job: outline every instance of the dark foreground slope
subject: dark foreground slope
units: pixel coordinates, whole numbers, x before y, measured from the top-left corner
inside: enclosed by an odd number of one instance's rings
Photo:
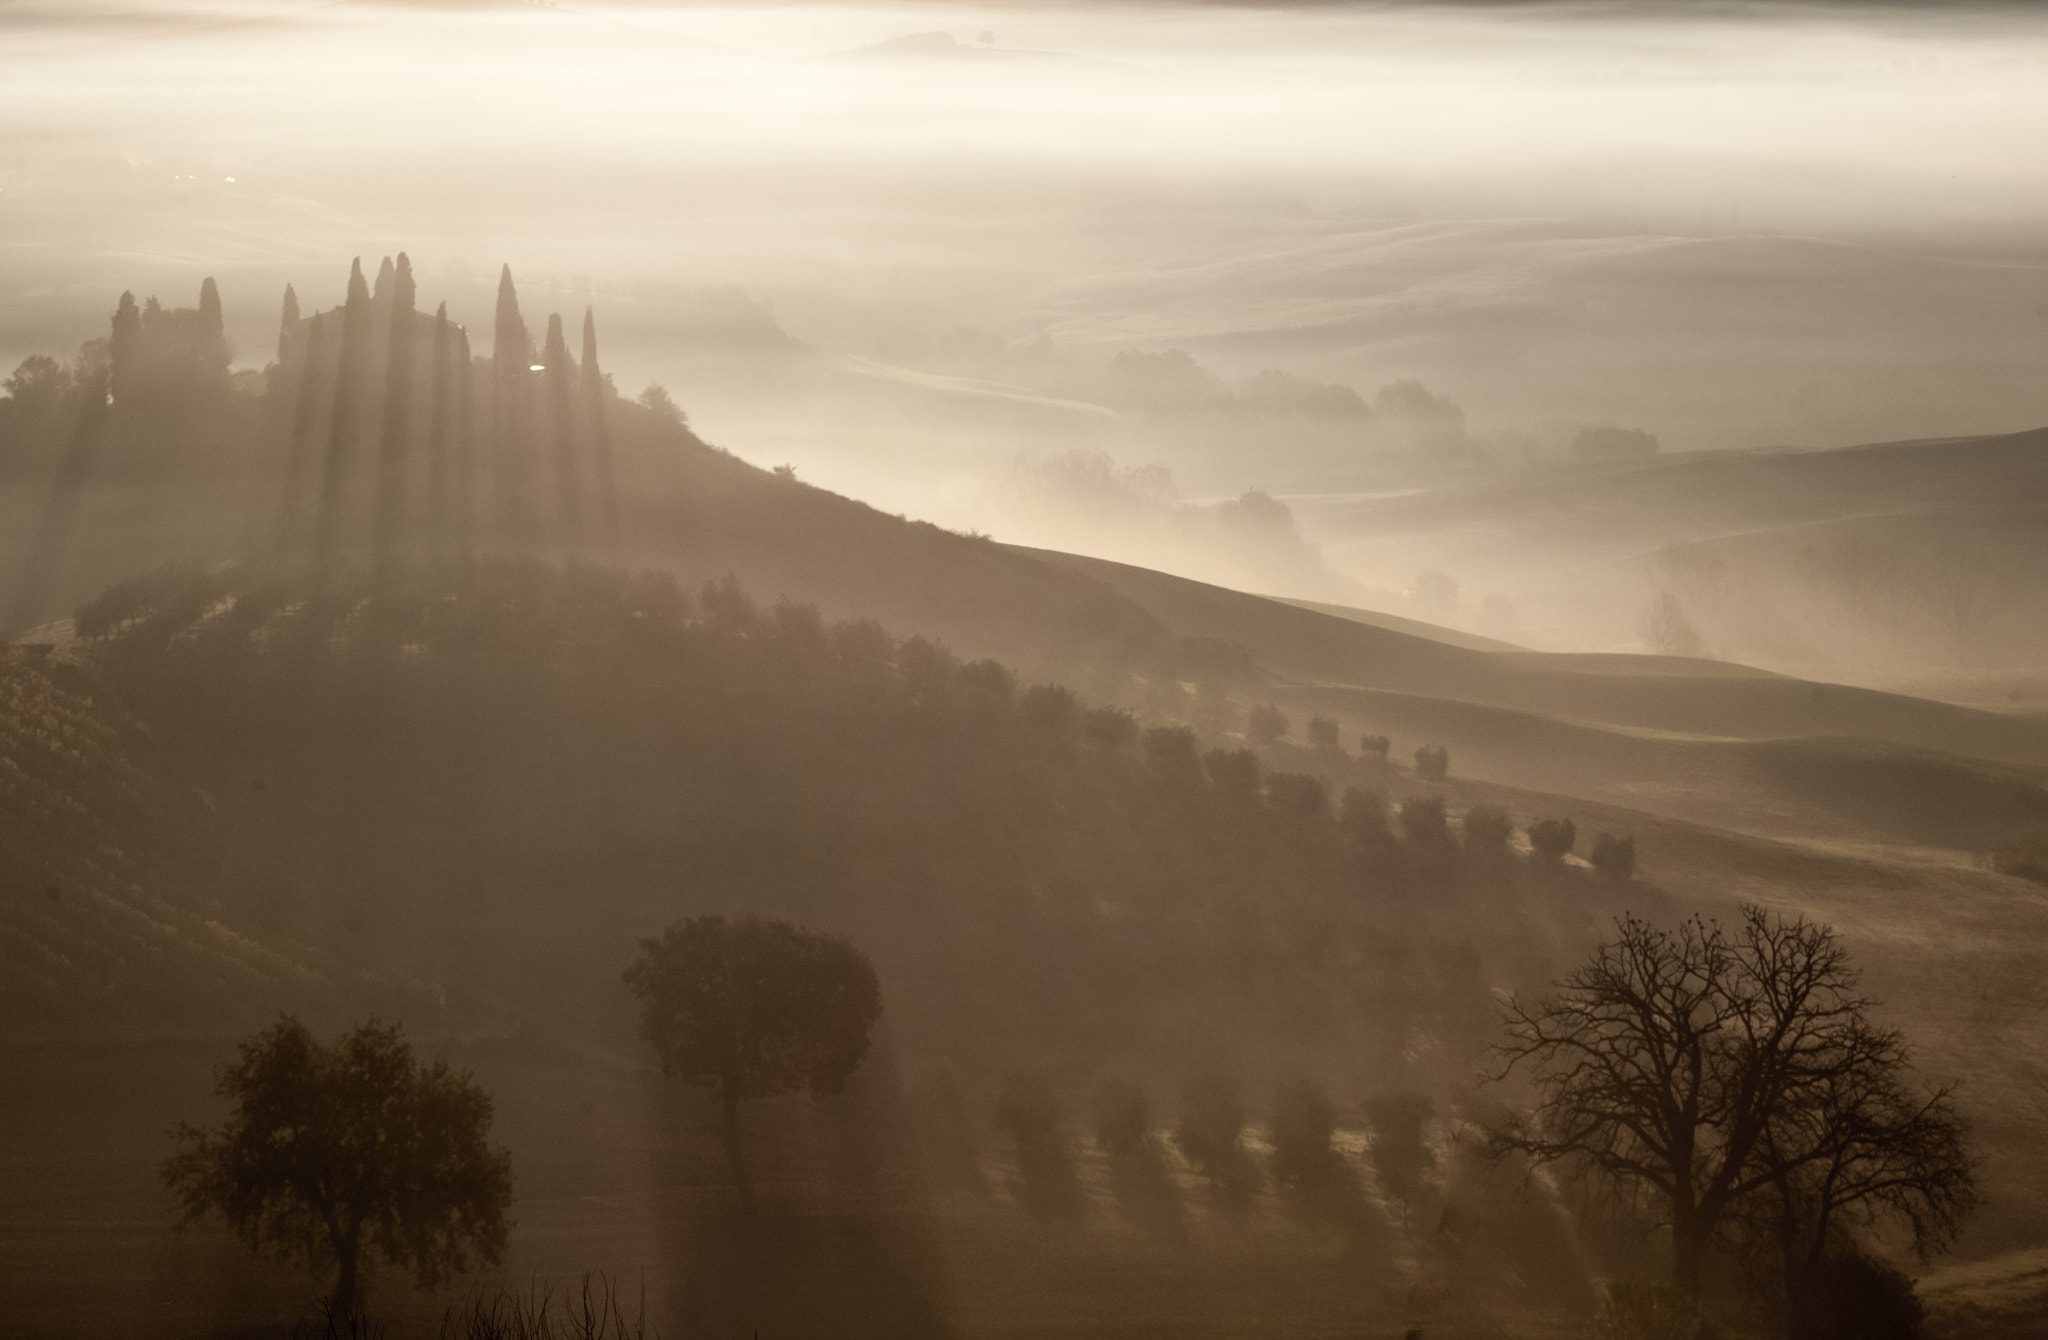
[[[1754,897],[1834,919],[1938,1077],[1962,1073],[2000,1182],[1973,1252],[2039,1242],[2042,1169],[2025,1133],[2040,1079],[2029,1041],[2042,1021],[2040,902],[2018,880],[1820,854],[1555,795],[1381,773],[1380,786],[1449,803],[1450,834],[1397,839],[1375,807],[1195,753],[1228,742],[1103,711],[870,625],[592,569],[497,562],[372,580],[320,596],[249,571],[165,573],[82,608],[72,662],[36,672],[127,733],[87,761],[181,804],[159,825],[92,787],[71,792],[105,845],[212,863],[195,882],[138,869],[136,887],[226,935],[305,946],[304,962],[333,965],[326,1020],[384,1009],[497,1088],[521,1181],[513,1274],[647,1266],[652,1297],[678,1331],[914,1336],[1349,1334],[1424,1326],[1445,1335],[1570,1333],[1592,1269],[1625,1269],[1626,1251],[1455,1139],[1505,1091],[1474,1089],[1501,989],[1536,990],[1579,956],[1623,907],[1668,919]],[[151,1174],[169,1123],[207,1112],[200,1077],[246,1023],[236,1007],[168,1031],[148,1006],[155,973],[208,971],[204,945],[179,941],[117,960],[100,975],[128,1009],[79,1019],[10,997],[12,1076],[44,1075],[34,1102],[10,1107],[5,1174],[27,1212],[9,1224],[0,1304],[52,1334],[107,1333],[172,1299],[198,1335],[290,1315],[297,1276],[249,1265],[221,1234],[173,1238]],[[725,1218],[711,1113],[647,1075],[618,973],[641,935],[690,912],[759,910],[850,933],[874,955],[886,992],[885,1035],[861,1089],[832,1105],[766,1104],[754,1146],[773,1221],[750,1238]],[[1177,1230],[1137,1213],[1084,1130],[1090,1091],[1111,1075],[1147,1088],[1162,1141],[1186,1079],[1236,1077],[1263,1142],[1276,1082],[1316,1076],[1338,1101],[1346,1218],[1267,1189],[1241,1221],[1213,1210],[1194,1170],[1172,1161]],[[1045,1223],[1023,1213],[1012,1146],[988,1121],[1009,1073],[1044,1076],[1081,1167],[1079,1218]],[[1636,835],[1652,885],[1457,842],[1459,813],[1482,802]],[[1426,1098],[1429,1179],[1411,1206],[1374,1180],[1362,1099]],[[122,1225],[125,1296],[91,1285],[109,1221]],[[409,1300],[391,1284],[391,1307],[427,1325],[440,1299]],[[1274,751],[1266,767],[1329,772],[1306,754]],[[253,992],[261,1004],[309,1009],[281,985]],[[1426,1230],[1451,1211],[1456,1240]]]

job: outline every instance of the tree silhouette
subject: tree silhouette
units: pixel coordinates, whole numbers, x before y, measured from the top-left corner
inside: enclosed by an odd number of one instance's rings
[[[1533,852],[1549,861],[1557,862],[1570,853],[1576,843],[1576,826],[1570,818],[1537,820],[1531,823],[1527,830]]]
[[[1946,1243],[1974,1202],[1972,1175],[1948,1088],[1916,1092],[1907,1079],[1908,1052],[1900,1034],[1872,1025],[1845,951],[1828,927],[1746,906],[1733,933],[1698,917],[1667,931],[1628,915],[1617,922],[1618,935],[1560,983],[1557,995],[1533,1007],[1510,1000],[1501,1076],[1525,1066],[1538,1093],[1535,1107],[1492,1132],[1489,1149],[1591,1176],[1658,1207],[1672,1234],[1674,1288],[1697,1299],[1707,1244],[1721,1225],[1767,1206],[1789,1230],[1784,1249],[1790,1286],[1823,1261],[1829,1238],[1851,1215],[1904,1217],[1924,1249]]]
[[[1363,754],[1383,764],[1387,761],[1391,747],[1391,740],[1383,734],[1362,735],[1359,744]]]
[[[399,252],[389,287],[389,326],[386,349],[374,533],[382,562],[394,559],[404,531],[408,469],[410,462],[416,334],[416,287],[407,253]]]
[[[643,940],[643,955],[623,973],[626,984],[642,1005],[642,1032],[660,1055],[664,1074],[714,1089],[720,1104],[722,1135],[742,1210],[751,1214],[753,1203],[742,1152],[739,1122],[740,1099],[791,1094],[807,1088],[816,1096],[839,1092],[867,1054],[871,1030],[881,1011],[879,985],[870,961],[842,937],[805,930],[782,921],[707,915],[675,922],[658,937]]]
[[[1447,749],[1440,745],[1425,745],[1417,748],[1414,755],[1416,776],[1421,781],[1442,782],[1448,779],[1449,765],[1449,755]]]
[[[1306,725],[1306,736],[1311,749],[1339,755],[1342,751],[1339,724],[1333,719],[1315,715]]]
[[[1626,881],[1633,877],[1636,859],[1635,843],[1632,836],[1619,838],[1602,831],[1595,838],[1589,859],[1594,869],[1604,877],[1618,881]]]
[[[1287,717],[1271,704],[1265,704],[1252,708],[1248,717],[1248,734],[1255,743],[1264,746],[1271,746],[1287,735],[1291,726]]]
[[[1475,805],[1468,810],[1462,821],[1462,828],[1467,848],[1474,851],[1499,852],[1505,849],[1513,830],[1508,812],[1498,806]]]
[[[217,1209],[246,1246],[336,1271],[330,1311],[352,1313],[361,1306],[360,1266],[369,1250],[412,1273],[423,1288],[469,1268],[472,1256],[488,1266],[500,1262],[506,1241],[505,1209],[511,1197],[510,1154],[487,1144],[493,1104],[487,1091],[443,1062],[423,1066],[397,1027],[370,1020],[324,1047],[299,1020],[288,1016],[241,1045],[241,1059],[219,1071],[216,1094],[235,1103],[227,1124],[210,1132],[182,1123],[173,1136],[186,1147],[163,1165],[164,1178],[192,1220]]]

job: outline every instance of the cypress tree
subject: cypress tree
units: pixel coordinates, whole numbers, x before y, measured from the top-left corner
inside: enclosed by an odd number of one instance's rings
[[[360,439],[364,434],[371,388],[373,337],[372,299],[362,273],[359,257],[352,262],[346,302],[341,315],[340,349],[331,428],[321,486],[315,540],[317,560],[323,567],[332,561],[344,537],[342,527],[346,509],[346,492],[351,484]]]
[[[491,443],[496,471],[498,525],[503,537],[517,544],[533,539],[527,425],[530,407],[532,342],[520,313],[509,263],[501,271],[496,312],[492,367]]]
[[[453,335],[447,318],[446,303],[442,301],[436,312],[432,336],[428,431],[428,484],[426,526],[428,544],[437,551],[449,529],[451,444],[449,440],[453,415]]]
[[[226,371],[230,356],[225,334],[221,301],[216,281],[210,276],[203,279],[200,291],[199,308],[199,325],[197,336],[198,353],[209,370]]]
[[[407,254],[400,252],[390,288],[390,310],[386,354],[382,424],[377,487],[376,540],[380,556],[390,558],[403,539],[406,483],[410,465],[410,435],[414,379],[416,290]]]
[[[112,320],[110,343],[110,392],[116,405],[122,405],[134,388],[139,367],[141,328],[141,316],[132,292],[124,291]]]
[[[287,362],[290,335],[301,321],[299,304],[293,286],[288,283],[284,293],[277,349],[277,361],[281,366]]]
[[[455,329],[452,356],[455,395],[450,435],[454,487],[451,501],[453,529],[458,553],[466,559],[473,549],[477,500],[474,440],[473,393],[477,373],[465,329],[458,325]]]
[[[606,413],[607,393],[598,360],[594,313],[586,307],[582,337],[582,357],[579,373],[579,384],[583,429],[590,446],[590,456],[597,480],[600,540],[606,550],[614,550],[619,542],[619,519]]]
[[[305,474],[316,453],[321,431],[331,426],[336,381],[337,344],[341,313],[313,316],[299,378],[280,506],[276,544],[280,552],[296,548],[303,519],[302,498]]]
[[[550,314],[543,355],[547,417],[554,461],[558,542],[573,550],[581,541],[581,492],[578,474],[574,394],[575,364],[567,349],[563,323],[559,314]]]

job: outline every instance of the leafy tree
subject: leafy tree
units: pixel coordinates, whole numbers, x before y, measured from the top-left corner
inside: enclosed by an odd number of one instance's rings
[[[1334,1142],[1336,1108],[1322,1088],[1311,1080],[1299,1079],[1282,1085],[1277,1092],[1271,1124],[1271,1172],[1274,1183],[1305,1219],[1354,1232],[1363,1228],[1365,1209],[1362,1181]]]
[[[1253,708],[1248,715],[1248,733],[1253,742],[1262,746],[1271,746],[1286,736],[1291,728],[1288,719],[1278,708],[1271,704],[1263,704]]]
[[[753,1204],[742,1152],[738,1110],[740,1099],[786,1095],[808,1088],[815,1096],[839,1092],[867,1054],[871,1030],[881,1011],[879,985],[870,961],[842,937],[805,930],[782,921],[706,914],[676,922],[658,937],[643,940],[643,955],[623,973],[626,984],[642,1005],[642,1032],[660,1055],[664,1074],[714,1089],[720,1103],[721,1131],[742,1210],[751,1213]]]
[[[1845,951],[1828,927],[1746,906],[1733,933],[1698,917],[1667,931],[1630,916],[1617,921],[1618,935],[1560,983],[1557,995],[1535,1006],[1509,1001],[1503,1075],[1526,1066],[1538,1096],[1534,1107],[1492,1133],[1491,1152],[1561,1165],[1656,1207],[1672,1232],[1674,1287],[1687,1298],[1698,1297],[1704,1252],[1718,1229],[1761,1204],[1773,1208],[1790,1228],[1784,1248],[1792,1291],[1849,1218],[1903,1217],[1925,1249],[1946,1243],[1974,1201],[1972,1174],[1948,1088],[1917,1092],[1907,1079],[1908,1053],[1900,1034],[1872,1025]]]
[[[1235,1084],[1225,1077],[1213,1076],[1191,1082],[1185,1091],[1183,1116],[1173,1135],[1175,1145],[1189,1162],[1208,1179],[1212,1198],[1225,1212],[1234,1216],[1246,1212],[1263,1179],[1257,1163],[1241,1141],[1246,1118]]]
[[[1507,811],[1497,806],[1475,805],[1468,810],[1461,823],[1466,847],[1474,851],[1500,852],[1504,850],[1513,829]]]
[[[218,1210],[246,1246],[335,1271],[330,1309],[351,1314],[360,1306],[362,1261],[369,1251],[412,1273],[423,1288],[469,1268],[472,1257],[490,1266],[501,1261],[507,1234],[504,1211],[511,1197],[510,1154],[488,1144],[493,1098],[469,1077],[440,1062],[423,1066],[397,1027],[370,1020],[325,1047],[296,1018],[287,1017],[241,1044],[239,1061],[220,1069],[215,1092],[235,1105],[227,1123],[211,1131],[180,1124],[173,1136],[184,1147],[163,1165],[163,1176],[191,1220]]]
[[[1576,840],[1576,827],[1570,818],[1537,820],[1531,823],[1527,830],[1533,852],[1552,862],[1560,861],[1573,850]]]
[[[1098,707],[1087,710],[1082,716],[1081,731],[1083,738],[1098,748],[1107,751],[1117,751],[1128,747],[1137,737],[1138,729],[1135,717],[1125,709],[1110,707]]]
[[[1407,799],[1400,807],[1399,816],[1406,840],[1413,846],[1440,846],[1449,842],[1449,837],[1444,800],[1438,795],[1417,795]]]
[[[1619,838],[1602,831],[1596,836],[1589,859],[1594,869],[1604,877],[1617,881],[1626,881],[1633,877],[1636,858],[1635,842],[1632,836]]]
[[[1363,735],[1360,740],[1360,748],[1363,754],[1374,759],[1383,764],[1387,761],[1391,747],[1391,740],[1383,734]]]
[[[1342,750],[1339,725],[1334,719],[1315,715],[1307,722],[1306,733],[1308,742],[1313,749],[1332,754],[1341,754]]]
[[[1070,745],[1078,733],[1080,709],[1077,697],[1071,690],[1057,684],[1039,684],[1026,689],[1018,701],[1018,717],[1031,733],[1046,742]],[[887,635],[875,624],[876,631],[886,643]]]
[[[1414,753],[1416,775],[1421,781],[1442,782],[1448,779],[1449,757],[1447,749],[1440,745],[1426,745],[1418,748]]]
[[[687,417],[664,386],[652,382],[641,393],[636,401],[661,422],[676,426],[687,426]]]
[[[1184,783],[1199,781],[1203,774],[1197,741],[1191,729],[1184,726],[1172,727],[1161,726],[1147,730],[1143,736],[1144,752],[1148,765],[1156,775],[1166,780]]]
[[[1257,754],[1248,749],[1230,750],[1212,749],[1205,755],[1204,762],[1211,781],[1220,790],[1233,795],[1250,796],[1258,794],[1260,778],[1260,763]]]

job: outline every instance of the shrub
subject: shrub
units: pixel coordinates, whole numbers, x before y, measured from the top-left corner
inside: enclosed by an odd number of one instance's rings
[[[1911,1280],[1896,1268],[1858,1252],[1829,1257],[1821,1263],[1793,1314],[1793,1332],[1817,1340],[1919,1340],[1924,1322],[1924,1309]]]
[[[1442,745],[1425,745],[1417,749],[1414,754],[1416,775],[1421,781],[1442,782],[1447,779],[1449,768],[1449,753]]]
[[[1466,847],[1475,851],[1504,851],[1513,830],[1508,812],[1498,806],[1478,805],[1467,811],[1461,823]]]
[[[1256,754],[1248,749],[1231,750],[1213,749],[1206,754],[1204,762],[1209,776],[1218,789],[1236,795],[1254,795],[1259,791],[1260,763]]]
[[[1290,723],[1285,715],[1270,703],[1252,708],[1248,718],[1248,733],[1253,742],[1262,746],[1273,745],[1286,736],[1290,729]]]
[[[1018,717],[1026,729],[1046,740],[1070,743],[1078,727],[1079,709],[1077,696],[1063,685],[1041,684],[1027,689],[1019,700]]]
[[[1116,751],[1128,747],[1137,735],[1137,723],[1131,713],[1121,708],[1099,707],[1086,711],[1081,718],[1081,732],[1084,739],[1098,748],[1109,751]]]
[[[1188,727],[1156,727],[1146,731],[1143,737],[1144,752],[1149,768],[1162,777],[1178,780],[1199,778],[1202,772],[1195,735]]]
[[[1706,1332],[1697,1310],[1674,1289],[1615,1281],[1607,1286],[1607,1294],[1594,1318],[1593,1334],[1596,1340],[1699,1340]]]
[[[1626,881],[1633,877],[1636,858],[1635,844],[1632,836],[1619,838],[1602,831],[1595,837],[1589,860],[1594,869],[1606,878],[1617,881]]]
[[[646,1323],[644,1295],[629,1317],[612,1278],[600,1273],[585,1273],[578,1289],[563,1288],[558,1292],[551,1283],[531,1285],[524,1294],[506,1289],[487,1299],[479,1293],[445,1313],[441,1333],[444,1340],[642,1340],[657,1333]]]
[[[1559,861],[1571,852],[1576,842],[1576,827],[1570,818],[1537,820],[1530,824],[1527,830],[1533,852],[1551,861]]]

